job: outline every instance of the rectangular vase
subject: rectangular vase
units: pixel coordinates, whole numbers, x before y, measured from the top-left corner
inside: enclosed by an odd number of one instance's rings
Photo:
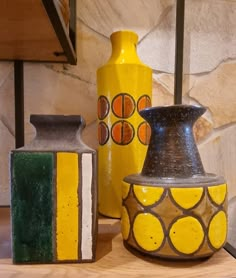
[[[11,153],[11,189],[12,241],[13,263],[49,263],[72,262],[85,262],[94,261],[95,257],[97,228],[97,218],[96,207],[97,203],[96,178],[96,152],[90,149],[75,151],[58,150],[48,151],[31,150],[23,149],[16,150]]]

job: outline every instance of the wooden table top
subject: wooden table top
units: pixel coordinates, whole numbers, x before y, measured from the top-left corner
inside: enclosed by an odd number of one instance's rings
[[[190,278],[194,277],[225,278],[236,278],[236,260],[223,249],[209,259],[190,262],[176,262],[137,256],[131,253],[124,248],[120,232],[120,224],[118,220],[104,219],[99,219],[99,231],[97,251],[97,258],[95,263],[75,264],[69,264],[25,265],[12,265],[10,246],[10,216],[9,209],[5,208],[0,208],[0,278],[55,278],[92,277],[151,277],[172,278],[185,277]]]

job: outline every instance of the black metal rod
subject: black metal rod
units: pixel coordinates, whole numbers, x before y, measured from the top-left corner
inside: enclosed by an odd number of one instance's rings
[[[24,74],[23,61],[18,60],[14,62],[14,75],[15,95],[15,144],[16,148],[18,148],[24,146]]]
[[[236,259],[236,248],[233,246],[228,242],[226,242],[226,245],[225,243],[224,249]]]
[[[72,44],[71,40],[68,39],[68,35],[65,31],[65,27],[57,10],[57,8],[55,4],[55,1],[51,0],[52,1],[46,0],[42,0],[42,2],[50,20],[60,43],[64,51],[62,52],[55,52],[54,55],[61,55],[66,56],[66,60],[72,65],[76,65],[77,61],[77,59],[74,47]],[[76,1],[72,0],[71,4],[70,2],[70,7],[74,7],[75,10],[76,6]],[[74,20],[74,24],[76,24],[76,17],[73,16],[73,11],[71,20],[75,19]],[[74,38],[74,43],[76,42],[76,38]],[[71,37],[72,35],[74,33],[71,33]]]
[[[76,23],[77,21],[76,17],[77,5],[77,1],[75,0],[70,0],[70,14],[69,31],[69,35],[73,46],[76,54],[77,52],[77,47],[76,43],[77,33]]]
[[[183,74],[183,62],[184,42],[184,26],[185,6],[185,0],[175,0],[177,1],[176,6],[176,34],[175,55],[175,74],[174,95],[174,104],[182,104],[182,94]]]

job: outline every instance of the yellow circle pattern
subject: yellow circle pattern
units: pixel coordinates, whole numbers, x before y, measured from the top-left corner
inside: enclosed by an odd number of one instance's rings
[[[136,240],[140,247],[147,251],[153,251],[159,248],[161,245],[164,239],[164,232],[161,224],[158,218],[153,215],[150,213],[142,213],[137,215],[134,221],[133,228],[134,235]]]
[[[173,245],[176,249],[178,251],[185,254],[190,254],[198,250],[204,238],[204,232],[201,223],[195,218],[191,216],[187,216],[177,220],[172,226],[170,230],[169,236]]]
[[[227,218],[225,212],[221,211],[215,215],[211,221],[209,226],[208,237],[210,241],[210,242],[214,248],[218,249],[222,247],[226,239],[227,233]]]
[[[178,205],[185,209],[189,209],[193,207],[199,202],[201,198],[203,193],[203,188],[201,187],[197,187],[199,188],[171,188],[170,190],[173,198]]]
[[[129,216],[127,210],[124,206],[122,206],[121,221],[121,229],[122,235],[124,240],[127,240],[129,236],[130,228],[130,223]]]
[[[127,183],[123,181],[122,186],[122,199],[123,199],[127,198],[130,188],[130,184]]]
[[[220,184],[222,185],[213,186],[209,187],[208,190],[209,194],[212,199],[216,204],[221,205],[225,199],[227,191],[227,185],[225,184]]]
[[[164,191],[164,188],[160,187],[143,186],[139,185],[134,185],[134,192],[136,197],[142,205],[147,206],[155,204],[158,200],[159,201]]]

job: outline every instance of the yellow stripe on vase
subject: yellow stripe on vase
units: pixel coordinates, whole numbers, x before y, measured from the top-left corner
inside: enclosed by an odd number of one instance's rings
[[[57,205],[56,209],[57,213],[56,224],[56,238],[57,260],[62,261],[67,261],[78,260],[79,224],[79,214],[78,188],[79,180],[78,155],[79,154],[71,153],[59,152],[61,153],[57,153],[56,190],[57,198]]]

